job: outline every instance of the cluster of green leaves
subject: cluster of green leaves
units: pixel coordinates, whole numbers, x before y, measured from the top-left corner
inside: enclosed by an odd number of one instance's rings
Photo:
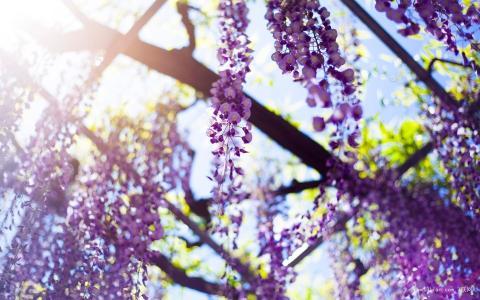
[[[374,176],[376,172],[382,168],[387,168],[391,169],[399,166],[427,143],[428,139],[428,135],[420,120],[406,119],[397,126],[386,124],[377,117],[366,120],[362,130],[362,142],[358,149],[359,162],[357,167],[362,177]],[[435,172],[435,166],[433,161],[429,157],[416,165],[413,171],[420,179],[430,178]]]

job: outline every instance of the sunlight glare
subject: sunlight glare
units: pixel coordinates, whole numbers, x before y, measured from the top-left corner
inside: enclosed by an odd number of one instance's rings
[[[56,26],[63,20],[68,20],[69,16],[68,10],[60,0],[0,0],[0,49],[10,52],[19,48],[15,45],[21,44],[25,36],[28,36],[28,30],[37,26],[53,27]],[[39,97],[35,97],[36,98],[31,104],[30,108],[25,111],[22,117],[19,129],[16,135],[19,143],[23,146],[27,144],[29,139],[35,132],[35,125],[39,119],[45,107],[45,103]]]
[[[37,22],[43,26],[49,26],[53,25],[55,21],[68,15],[68,11],[60,0],[44,0],[40,1],[36,0],[0,0],[0,48],[8,48],[9,45],[15,42],[19,29],[25,29],[25,27],[31,25],[32,22]]]

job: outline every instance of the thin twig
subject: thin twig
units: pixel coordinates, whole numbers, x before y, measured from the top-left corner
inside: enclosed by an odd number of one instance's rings
[[[465,68],[473,69],[472,66],[468,65],[463,65],[465,64],[461,63],[451,60],[447,59],[438,58],[434,57],[430,62],[427,69],[427,70],[430,75],[433,71],[434,64],[437,62],[441,62]]]
[[[288,186],[283,186],[278,189],[275,191],[273,191],[274,195],[278,195],[277,196],[301,192],[305,190],[310,189],[318,188],[322,182],[322,180],[313,180],[309,181],[301,182],[295,180]]]
[[[313,243],[309,244],[307,248],[292,260],[287,263],[286,266],[293,268],[294,267],[300,263],[305,258],[308,256],[321,245],[322,245],[325,239],[324,234],[321,235],[321,236],[316,239]],[[333,227],[328,234],[331,234],[343,230],[346,224],[350,217],[346,215],[342,215],[344,216],[339,217],[337,222]]]

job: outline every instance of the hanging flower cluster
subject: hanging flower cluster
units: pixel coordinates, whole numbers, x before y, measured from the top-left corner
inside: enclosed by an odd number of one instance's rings
[[[426,287],[437,287],[445,291],[445,297],[458,296],[459,283],[478,284],[478,276],[474,275],[480,267],[480,261],[476,253],[480,243],[480,237],[476,221],[467,210],[452,203],[445,199],[445,194],[428,184],[405,185],[396,181],[394,172],[382,171],[374,176],[361,179],[353,165],[331,161],[331,172],[329,172],[324,185],[334,187],[337,191],[336,197],[340,203],[348,204],[349,208],[344,206],[345,214],[355,222],[364,217],[366,212],[369,216],[370,223],[375,224],[373,234],[378,237],[378,248],[367,263],[372,268],[378,265],[380,278],[387,280],[394,293],[399,293],[396,298],[405,298]],[[355,270],[356,277],[345,281],[343,296],[355,298],[358,288],[359,278],[367,271],[357,266]],[[284,230],[281,235],[289,236],[288,241],[294,244],[296,239],[302,240],[309,235],[301,234],[297,237]],[[386,270],[382,262],[387,262],[391,266]],[[333,205],[332,214],[338,206]],[[291,253],[287,247],[283,249]],[[295,244],[294,249],[299,247]]]
[[[158,209],[163,206],[165,194],[181,186],[180,180],[188,171],[191,157],[187,147],[178,134],[175,122],[175,115],[168,106],[160,105],[155,113],[148,114],[144,119],[138,118],[134,121],[124,117],[114,118],[110,126],[112,130],[108,137],[108,144],[118,145],[115,149],[111,149],[106,156],[98,157],[95,169],[88,171],[84,184],[87,191],[77,196],[77,201],[72,205],[73,211],[69,223],[72,228],[78,228],[80,235],[86,235],[85,243],[92,245],[99,245],[100,252],[91,253],[96,260],[105,260],[105,270],[101,270],[98,280],[109,286],[114,282],[124,281],[119,287],[130,294],[131,289],[139,291],[146,279],[132,277],[132,270],[141,270],[141,274],[146,274],[146,265],[142,262],[149,261],[151,255],[149,249],[151,243],[163,237],[163,230]],[[108,281],[100,276],[103,272],[109,274]]]
[[[469,211],[475,215],[480,216],[480,128],[480,116],[478,112],[479,103],[479,99],[474,96],[468,97],[460,103],[459,108],[452,108],[442,103],[426,105],[425,113],[427,117],[427,123],[434,146],[450,178],[453,187],[457,194],[457,198],[460,204],[465,210]],[[479,230],[480,228],[480,222],[477,221]]]
[[[249,22],[247,17],[248,9],[244,0],[221,0],[219,6],[221,38],[217,56],[221,66],[220,77],[213,85],[211,91],[212,97],[213,119],[208,134],[210,141],[217,148],[212,152],[217,159],[217,163],[214,171],[213,178],[217,185],[214,192],[214,198],[221,202],[228,198],[229,194],[237,188],[233,185],[234,177],[243,174],[243,170],[234,163],[241,154],[246,152],[243,145],[252,142],[251,126],[247,121],[250,116],[251,100],[244,95],[243,88],[252,58],[250,54],[252,50],[247,46],[250,42],[246,34],[246,30]],[[224,184],[227,180],[231,182],[226,191]]]
[[[330,228],[331,222],[334,217],[336,206],[333,201],[325,201],[328,199],[324,189],[321,189],[320,195],[316,197],[312,206],[307,211],[297,215],[291,224],[284,227],[280,226],[275,226],[276,221],[285,217],[284,213],[286,208],[285,200],[285,196],[275,194],[272,190],[275,190],[275,185],[272,179],[267,178],[267,182],[263,179],[259,179],[258,185],[261,189],[260,203],[257,210],[259,251],[258,257],[265,257],[268,262],[265,266],[267,275],[261,278],[255,288],[256,295],[262,299],[288,299],[286,292],[289,284],[294,282],[297,275],[294,269],[294,265],[291,265],[291,260],[296,251],[306,245],[309,246],[317,242]],[[323,204],[326,211],[321,213],[321,207]],[[328,203],[320,203],[320,199]]]
[[[402,0],[397,2],[393,2],[389,0],[376,0],[375,7],[377,11],[385,13],[389,19],[399,24],[403,24],[406,26],[398,31],[405,36],[418,34],[420,30],[420,22],[423,21],[426,31],[433,35],[436,39],[445,43],[449,50],[457,54],[459,53],[459,47],[470,45],[473,49],[478,51],[478,42],[480,29],[480,10],[478,3],[472,2],[467,6],[464,1],[454,0]]]
[[[22,160],[21,155],[22,150],[13,132],[18,130],[22,115],[29,106],[33,97],[32,91],[24,88],[25,82],[19,78],[13,77],[8,71],[8,65],[3,64],[3,58],[0,64],[0,110],[1,114],[0,123],[0,195],[2,195],[10,190],[19,191],[25,184],[18,184],[16,168],[17,169]],[[0,226],[0,234],[4,226],[3,222]]]
[[[480,269],[480,263],[477,250],[480,246],[480,237],[471,218],[466,216],[465,211],[451,204],[447,206],[435,190],[428,186],[419,186],[407,192],[404,188],[395,190],[392,186],[392,194],[390,198],[389,209],[381,213],[376,211],[375,216],[382,215],[383,219],[389,223],[387,231],[393,235],[393,239],[382,251],[382,256],[396,263],[400,269],[401,275],[398,279],[407,292],[426,287],[448,287],[456,280],[469,278],[471,274]],[[459,287],[454,287],[453,294],[457,291]],[[392,195],[396,192],[397,196]]]
[[[26,150],[17,149],[15,164],[16,171],[14,177],[10,179],[12,188],[16,195],[22,195],[22,203],[16,212],[18,215],[22,214],[22,222],[12,241],[4,266],[5,270],[0,281],[4,281],[5,288],[8,292],[19,287],[14,284],[17,279],[25,278],[28,274],[21,266],[23,258],[30,257],[26,254],[39,237],[42,228],[39,222],[49,211],[64,213],[66,208],[63,195],[75,172],[71,158],[67,151],[73,141],[72,137],[75,132],[75,128],[71,127],[64,117],[63,111],[51,107],[45,111],[42,123],[37,124],[36,134],[31,140]],[[13,283],[7,278],[14,278]]]
[[[348,239],[342,234],[339,238],[335,237],[330,245],[329,243],[328,251],[332,260],[331,266],[335,277],[336,286],[335,290],[336,298],[348,300],[361,299],[360,288],[360,277],[367,271],[359,259],[354,258],[349,248]]]
[[[268,22],[268,27],[275,40],[275,53],[271,56],[283,73],[291,73],[295,81],[300,81],[308,91],[307,103],[311,107],[319,106],[323,108],[330,108],[332,112],[330,117],[326,119],[319,116],[314,117],[313,126],[316,131],[323,131],[329,123],[334,129],[330,145],[334,150],[347,141],[350,146],[357,147],[358,127],[357,121],[362,117],[362,109],[355,95],[354,81],[355,77],[354,70],[350,68],[342,68],[345,64],[345,60],[340,53],[338,45],[336,41],[338,32],[331,26],[329,18],[330,12],[315,0],[288,1],[270,0],[267,5],[266,18]]]
[[[104,246],[105,240],[91,240],[92,234],[83,232],[80,228],[76,228],[65,223],[65,218],[49,213],[45,210],[33,224],[29,244],[19,251],[15,268],[2,276],[2,292],[22,298],[43,297],[48,299],[83,298],[109,299],[114,298],[129,298],[133,293],[139,294],[138,287],[130,283],[140,281],[131,277],[142,270],[131,263],[125,266],[116,260],[115,248],[111,247],[106,251]],[[139,278],[144,281],[144,274],[140,273]],[[24,220],[21,226],[26,225],[28,220]]]
[[[82,256],[80,245],[63,222],[63,218],[50,214],[46,211],[45,210],[33,224],[32,228],[35,232],[30,239],[30,243],[23,249],[19,252],[17,266],[2,279],[6,285],[4,291],[9,295],[15,295],[20,298],[39,297],[63,298],[69,296],[73,296],[76,294],[68,287],[73,287],[77,285],[72,283],[80,271],[77,266],[86,262],[86,257]],[[21,225],[26,225],[27,221],[25,218]]]
[[[76,194],[72,206],[72,212],[68,220],[68,225],[76,234],[81,242],[81,247],[85,261],[82,267],[85,271],[80,273],[76,280],[83,287],[79,292],[84,294],[105,297],[112,295],[123,298],[129,298],[134,290],[138,291],[140,286],[144,284],[146,278],[136,278],[132,275],[140,270],[145,274],[146,266],[141,262],[148,257],[147,249],[152,241],[161,238],[163,232],[156,209],[160,200],[154,201],[151,196],[143,196],[129,190],[128,185],[135,185],[127,175],[115,168],[111,161],[106,161],[95,170],[89,170],[93,178],[84,182],[87,191]],[[84,286],[86,282],[94,283],[103,287],[99,290],[93,286]],[[151,195],[150,191],[145,191],[146,195]],[[76,283],[69,287],[74,288]]]
[[[78,167],[67,151],[73,143],[73,137],[76,132],[76,127],[72,124],[69,112],[75,109],[82,99],[78,97],[66,100],[63,107],[54,104],[50,98],[46,98],[50,105],[44,110],[34,129],[35,134],[23,141],[28,145],[24,148],[15,140],[14,132],[20,128],[19,124],[13,123],[7,130],[14,151],[9,157],[9,174],[3,177],[2,187],[13,190],[15,197],[9,212],[14,220],[21,220],[21,224],[15,224],[17,228],[4,261],[3,267],[4,271],[0,279],[0,290],[8,295],[14,295],[28,283],[41,277],[44,283],[52,284],[54,273],[56,267],[46,263],[43,256],[47,250],[47,246],[51,248],[54,254],[59,251],[71,251],[60,245],[51,245],[43,239],[48,230],[45,226],[44,219],[51,214],[65,216],[67,204],[65,200],[66,189],[72,181]],[[17,123],[22,120],[20,113],[26,111],[38,89],[29,72],[45,70],[46,66],[37,60],[24,62],[21,58],[14,62],[8,59],[10,55],[2,52],[2,63],[6,63],[10,78],[5,83],[5,88],[16,82],[23,83],[5,95],[5,102],[16,108]],[[56,241],[61,244],[63,240],[59,237]],[[49,92],[41,92],[43,97]],[[53,226],[51,221],[48,221],[49,226]],[[38,256],[33,255],[36,250]],[[37,259],[37,264],[32,260]]]
[[[67,221],[65,215],[46,209],[34,218],[24,218],[20,227],[29,226],[28,235],[30,243],[18,250],[13,262],[15,266],[1,276],[6,285],[3,289],[9,295],[21,293],[22,297],[43,295],[47,298],[97,298],[101,299],[141,297],[146,280],[146,262],[150,261],[150,244],[162,238],[163,230],[158,209],[163,206],[165,193],[181,186],[181,182],[191,163],[191,151],[178,135],[171,107],[158,107],[158,113],[151,113],[143,119],[131,120],[124,117],[114,118],[109,127],[108,145],[118,145],[105,150],[106,144],[98,145],[105,154],[96,155],[94,166],[85,169],[77,190],[69,204]],[[14,240],[24,236],[21,232]],[[26,286],[31,286],[26,291],[22,288]]]
[[[285,247],[288,242],[286,239],[278,240],[274,226],[275,217],[279,216],[281,212],[281,207],[285,197],[276,196],[267,191],[265,191],[258,208],[258,238],[260,249],[258,257],[268,256],[268,275],[260,280],[255,294],[262,299],[288,299],[286,296],[286,290],[289,284],[295,280],[296,275],[292,268],[284,265],[285,258]]]
[[[381,172],[372,178],[360,179],[355,175],[355,171],[347,167],[336,169],[343,183],[336,186],[347,192],[353,197],[358,197],[361,204],[353,208],[352,216],[360,216],[367,211],[373,222],[380,225],[375,228],[375,233],[379,238],[379,246],[369,265],[378,265],[381,269],[382,262],[387,261],[390,266],[388,270],[381,270],[380,275],[384,280],[388,280],[394,291],[401,293],[395,297],[404,298],[410,296],[416,291],[426,287],[436,287],[441,288],[450,287],[456,281],[467,278],[472,279],[471,274],[480,268],[480,261],[477,254],[480,243],[480,236],[473,220],[464,210],[442,198],[440,191],[436,190],[429,184],[418,184],[412,187],[397,183],[392,172]],[[458,290],[456,286],[453,290],[444,289],[448,297],[452,296]]]

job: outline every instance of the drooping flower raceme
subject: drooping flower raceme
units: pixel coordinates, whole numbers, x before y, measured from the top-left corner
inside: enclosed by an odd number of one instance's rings
[[[438,40],[443,42],[447,45],[448,49],[456,54],[459,54],[459,49],[469,45],[475,52],[480,50],[478,43],[480,36],[480,7],[474,1],[466,5],[466,2],[457,0],[403,0],[394,2],[389,0],[376,0],[375,7],[377,11],[385,13],[388,18],[396,23],[406,25],[397,31],[405,37],[420,33],[420,24],[423,20],[425,30],[431,34]],[[477,65],[472,61],[465,63],[470,64],[480,72]]]
[[[478,111],[479,99],[475,99],[475,95],[467,95],[463,101],[459,102],[459,107],[452,108],[441,102],[436,104],[432,103],[426,106],[425,113],[428,118],[427,124],[435,149],[439,156],[450,178],[449,181],[454,189],[458,202],[464,209],[477,216],[475,220],[477,224],[477,230],[480,230],[480,222],[477,217],[480,216],[480,175],[479,171],[480,167],[480,115]]]
[[[46,91],[42,91],[42,95],[49,104],[36,124],[35,133],[28,141],[27,145],[24,150],[17,142],[16,152],[13,156],[15,175],[11,177],[7,186],[11,187],[17,195],[21,195],[22,205],[14,219],[21,219],[7,254],[4,258],[3,273],[0,279],[0,289],[3,295],[16,295],[21,298],[25,297],[46,295],[50,298],[65,298],[66,279],[73,276],[72,272],[78,261],[82,261],[82,254],[78,249],[78,243],[72,243],[75,239],[60,219],[65,216],[67,206],[66,191],[75,176],[78,165],[71,157],[68,150],[73,143],[77,127],[73,124],[70,112],[80,105],[82,97],[68,97],[62,102],[63,106],[58,105],[52,97]],[[23,82],[21,89],[36,92],[39,88],[29,76],[29,69],[24,69],[19,64],[10,66],[16,71],[13,75],[20,77]],[[48,288],[42,290],[37,289],[42,285]],[[23,103],[17,103],[20,107]]]
[[[329,123],[333,126],[334,130],[330,144],[333,149],[337,148],[346,141],[351,146],[357,146],[358,128],[357,121],[362,117],[362,109],[358,100],[355,96],[354,73],[353,69],[344,67],[345,61],[340,52],[337,42],[337,31],[331,26],[329,18],[330,12],[315,0],[286,1],[270,0],[267,5],[266,18],[268,22],[268,27],[275,40],[275,53],[271,56],[283,73],[291,73],[295,81],[300,81],[308,91],[307,104],[311,107],[319,106],[331,110],[331,115],[326,119],[320,116],[313,117],[313,126],[316,131],[323,131]]]
[[[31,242],[35,242],[38,237],[38,231],[42,229],[38,224],[38,220],[42,219],[48,211],[63,211],[65,207],[62,196],[74,172],[71,163],[71,159],[67,150],[72,145],[75,128],[68,123],[63,109],[49,107],[44,113],[41,122],[37,123],[36,134],[30,141],[26,150],[18,149],[14,159],[16,171],[15,176],[11,176],[11,185],[16,195],[22,195],[23,200],[21,207],[17,213],[23,214],[20,226],[14,237],[4,264],[4,271],[0,279],[1,283],[0,288],[4,288],[7,293],[12,291],[16,286],[8,279],[12,278],[17,279],[27,275],[21,267],[22,259],[28,256],[28,250]]]
[[[156,112],[135,120],[123,117],[115,118],[109,128],[113,129],[108,138],[109,142],[121,147],[110,150],[104,162],[100,156],[95,168],[89,172],[90,176],[85,178],[85,192],[78,195],[69,224],[86,235],[85,244],[98,244],[101,251],[93,255],[98,259],[107,258],[100,273],[110,274],[108,279],[98,278],[103,284],[115,289],[111,284],[112,280],[123,280],[123,291],[131,296],[131,288],[139,289],[144,283],[145,279],[140,280],[131,275],[131,270],[140,270],[142,274],[147,274],[145,261],[149,261],[151,252],[149,248],[151,243],[163,237],[163,229],[158,209],[162,206],[166,193],[179,187],[181,178],[185,176],[185,172],[191,161],[190,150],[179,135],[171,109],[167,106],[159,106]]]
[[[146,281],[146,263],[150,258],[150,244],[163,237],[163,229],[158,209],[162,205],[165,193],[176,189],[185,175],[185,171],[191,163],[188,147],[179,136],[171,109],[162,106],[159,112],[134,121],[124,117],[115,118],[107,128],[109,144],[116,145],[104,155],[94,155],[95,165],[84,169],[80,177],[78,186],[69,204],[67,220],[64,215],[58,216],[53,215],[46,210],[33,221],[34,232],[27,247],[20,248],[16,267],[2,278],[7,282],[7,295],[17,294],[21,285],[42,286],[48,287],[40,292],[32,288],[21,293],[21,297],[42,296],[48,299],[81,298],[110,299],[142,298],[142,289]],[[30,221],[24,219],[21,225],[28,225]]]
[[[358,223],[365,222],[367,214],[370,223],[375,225],[374,230],[379,238],[378,247],[368,265],[372,266],[376,265],[380,268],[381,278],[388,281],[389,285],[397,294],[393,298],[405,298],[411,296],[416,289],[428,288],[439,288],[448,294],[444,297],[449,299],[458,290],[459,286],[452,286],[453,282],[469,279],[478,285],[478,279],[471,274],[479,269],[478,249],[480,242],[480,236],[475,226],[475,220],[464,210],[444,197],[440,191],[430,184],[426,183],[409,186],[394,180],[396,175],[390,171],[381,171],[379,175],[371,178],[360,179],[352,168],[339,168],[335,171],[341,175],[340,179],[344,184],[337,186],[360,200],[360,204],[352,208]],[[387,261],[389,265],[388,270],[381,264]],[[348,177],[350,180],[341,180]]]
[[[277,197],[268,191],[264,191],[263,197],[260,201],[258,209],[258,244],[260,248],[258,255],[259,257],[268,256],[268,275],[260,280],[255,292],[260,299],[287,299],[286,292],[288,284],[294,281],[296,276],[293,269],[283,264],[286,254],[286,246],[289,245],[289,236],[281,235],[279,240],[276,236],[274,222],[276,217],[280,214],[282,203],[284,203],[285,197]]]
[[[332,238],[334,243],[329,244],[328,251],[332,260],[331,265],[336,284],[336,298],[339,299],[351,300],[356,299],[361,299],[360,292],[360,278],[367,270],[363,264],[358,258],[354,258],[350,250],[349,245],[350,242],[345,234],[340,234],[340,235]]]
[[[259,280],[255,288],[256,295],[261,299],[288,299],[287,294],[288,285],[295,281],[297,275],[294,269],[293,259],[298,251],[306,245],[310,246],[318,242],[329,230],[336,211],[336,195],[331,199],[324,189],[320,188],[320,193],[315,199],[311,207],[296,215],[291,224],[285,217],[285,210],[288,206],[284,195],[274,193],[275,188],[274,179],[259,179],[258,185],[261,189],[257,213],[258,223],[257,233],[259,250],[258,257],[265,258],[268,263],[265,267],[267,274]],[[280,221],[284,221],[285,225],[279,226]]]
[[[227,181],[233,182],[234,176],[243,174],[242,169],[235,164],[235,159],[245,152],[243,145],[251,142],[252,138],[251,128],[247,121],[250,115],[251,100],[245,96],[242,90],[246,79],[246,75],[249,71],[249,65],[252,58],[250,54],[252,50],[248,47],[249,41],[246,32],[248,21],[247,15],[248,11],[245,1],[221,0],[219,6],[221,38],[217,56],[221,66],[220,77],[213,85],[211,91],[212,97],[213,119],[208,133],[211,143],[217,147],[213,152],[218,161],[213,178],[217,185],[214,198],[219,199],[224,198],[224,188],[223,184]],[[236,188],[232,185],[228,185],[228,189]]]

